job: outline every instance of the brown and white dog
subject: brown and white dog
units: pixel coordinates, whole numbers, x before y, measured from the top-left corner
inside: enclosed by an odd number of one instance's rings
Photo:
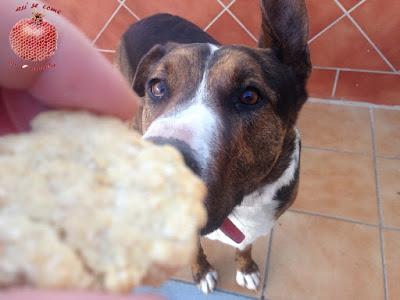
[[[276,220],[292,203],[296,196],[299,178],[300,137],[295,127],[298,114],[307,97],[306,84],[311,68],[307,43],[308,31],[308,21],[304,0],[262,0],[261,4],[262,14],[262,30],[258,49],[241,46],[222,46],[197,26],[179,17],[166,14],[158,14],[142,20],[131,26],[124,34],[117,53],[117,63],[134,90],[142,99],[141,108],[135,120],[135,128],[143,134],[144,138],[160,144],[171,144],[183,154],[186,164],[203,179],[209,189],[205,204],[208,214],[208,222],[200,233],[208,238],[218,240],[237,248],[236,260],[237,266],[236,282],[249,289],[257,289],[260,283],[260,276],[258,267],[251,257],[251,245],[257,238],[268,233]],[[207,293],[215,289],[218,274],[208,262],[200,245],[198,256],[192,266],[193,277],[203,292]]]

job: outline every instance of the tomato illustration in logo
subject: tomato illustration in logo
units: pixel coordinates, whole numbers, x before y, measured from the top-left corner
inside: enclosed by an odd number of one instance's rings
[[[21,19],[12,29],[9,36],[10,44],[12,49],[17,56],[26,60],[37,61],[41,61],[53,56],[57,48],[57,41],[58,35],[55,26],[43,20],[43,14],[34,11],[32,19]]]

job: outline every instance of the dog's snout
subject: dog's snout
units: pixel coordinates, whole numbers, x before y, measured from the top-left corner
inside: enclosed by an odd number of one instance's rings
[[[184,159],[185,163],[195,174],[200,175],[200,167],[198,162],[197,162],[194,150],[186,143],[180,140],[171,138],[157,137],[149,137],[145,139],[159,145],[168,145],[172,146],[178,150],[182,155]]]

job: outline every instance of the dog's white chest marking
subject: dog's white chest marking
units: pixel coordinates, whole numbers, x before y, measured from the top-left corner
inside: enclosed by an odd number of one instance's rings
[[[268,234],[275,222],[276,218],[276,210],[279,204],[274,198],[277,192],[283,187],[289,185],[294,177],[299,164],[300,152],[300,134],[296,129],[296,135],[295,148],[292,154],[290,163],[288,167],[283,173],[280,178],[273,183],[269,184],[254,192],[246,196],[240,206],[237,206],[229,216],[229,218],[245,236],[245,239],[239,244],[235,242],[219,229],[205,236],[209,239],[214,240],[218,240],[224,243],[235,247],[241,250],[245,249],[249,245],[253,243],[258,237]]]

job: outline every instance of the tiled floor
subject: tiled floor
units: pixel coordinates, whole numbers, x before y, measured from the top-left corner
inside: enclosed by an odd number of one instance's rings
[[[291,209],[280,218],[271,235],[258,241],[253,250],[255,259],[259,265],[264,279],[264,286],[255,293],[241,288],[234,283],[233,249],[216,242],[205,241],[205,250],[220,275],[219,290],[258,299],[262,298],[275,300],[308,299],[340,300],[355,299],[371,300],[386,299],[400,299],[400,291],[398,284],[400,277],[400,162],[399,152],[400,111],[324,103],[324,100],[311,99],[304,109],[298,124],[303,136],[301,182],[299,196]],[[191,282],[190,269],[176,277],[180,280]],[[195,299],[202,299],[201,294]]]
[[[211,263],[218,269],[220,277],[217,295],[205,298],[190,285],[181,282],[191,282],[189,268],[176,277],[180,280],[169,282],[161,291],[171,299],[238,299],[242,296],[259,299],[308,300],[312,299],[335,300],[359,299],[368,300],[395,300],[400,298],[400,109],[396,108],[380,108],[369,105],[350,105],[338,102],[331,104],[323,100],[311,100],[304,108],[299,123],[303,138],[301,181],[299,196],[292,208],[282,216],[271,235],[259,240],[254,249],[254,257],[262,271],[263,286],[255,293],[240,288],[234,282],[233,249],[214,242],[205,241],[205,247]],[[254,46],[258,35],[259,15],[249,18],[245,10],[257,13],[255,0],[214,0],[200,1],[166,0],[124,1],[110,0],[98,1],[92,0],[82,1],[46,0],[61,9],[63,14],[79,26],[110,61],[120,36],[128,25],[156,11],[177,13],[185,16],[225,43],[241,43]],[[334,89],[337,96],[343,98],[350,93],[361,99],[367,90],[372,103],[377,99],[394,99],[399,103],[399,76],[380,73],[344,71],[325,69],[316,69],[311,81],[313,91],[323,97],[330,98]],[[341,3],[346,10],[363,5],[372,9],[378,0],[326,0],[326,10],[318,9],[321,1],[307,0],[313,14],[322,14],[319,20],[312,21],[312,35],[316,35],[333,22],[338,21],[328,35],[324,36],[315,44],[313,52],[323,43],[327,43],[341,27],[367,54],[368,60],[348,56],[348,63],[355,67],[365,67],[367,63],[370,69],[388,68],[366,41],[361,39],[337,3]],[[363,25],[370,11],[354,11],[354,18]],[[396,63],[395,50],[382,48]],[[381,37],[370,27],[371,34],[382,45]],[[385,1],[396,6],[400,1]],[[322,60],[327,58],[316,54],[315,58]],[[337,60],[337,68],[345,60]],[[334,61],[336,56],[329,56],[330,61]]]

